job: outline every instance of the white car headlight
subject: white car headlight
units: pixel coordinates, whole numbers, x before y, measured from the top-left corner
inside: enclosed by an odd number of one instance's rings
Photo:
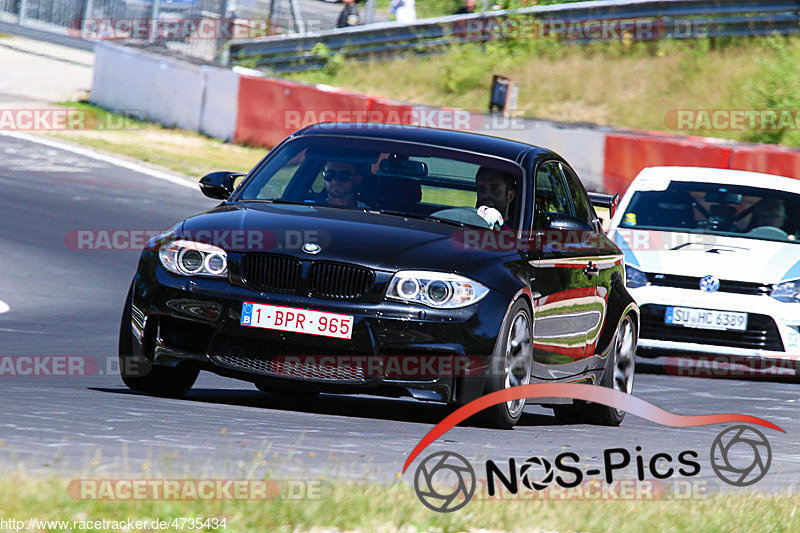
[[[187,276],[228,277],[227,253],[219,247],[204,243],[186,240],[176,240],[163,244],[159,251],[159,259],[164,268],[175,274]]]
[[[388,286],[386,293],[387,299],[400,300],[406,302],[419,303],[430,307],[451,309],[464,307],[479,301],[488,293],[489,289],[480,283],[465,277],[453,274],[423,271],[400,271],[395,274]]]
[[[626,264],[625,268],[626,276],[626,288],[636,288],[644,286],[648,284],[648,282],[646,274],[636,268]]]
[[[774,285],[770,293],[770,296],[782,302],[792,303],[796,303],[800,302],[800,279],[788,281]]]

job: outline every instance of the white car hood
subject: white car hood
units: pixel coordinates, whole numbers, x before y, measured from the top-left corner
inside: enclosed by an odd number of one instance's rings
[[[699,277],[713,275],[720,279],[769,284],[800,278],[800,243],[784,243],[772,241],[701,234],[628,229],[618,228],[610,232],[609,236],[624,251],[626,263],[648,273],[659,273]]]

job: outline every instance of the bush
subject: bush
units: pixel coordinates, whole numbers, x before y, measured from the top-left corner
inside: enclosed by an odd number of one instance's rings
[[[796,61],[797,41],[788,42],[784,37],[772,36],[764,41],[765,54],[758,59],[759,70],[757,76],[745,86],[747,100],[751,108],[759,110],[781,109],[790,110],[800,110],[800,72],[797,68]],[[787,135],[793,137],[798,135],[796,131],[777,129],[757,130],[748,132],[747,140],[752,142],[777,144],[787,141]]]

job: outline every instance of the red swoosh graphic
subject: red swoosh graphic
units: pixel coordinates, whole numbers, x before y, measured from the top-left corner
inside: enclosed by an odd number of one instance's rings
[[[588,401],[609,406],[661,425],[675,427],[691,427],[730,422],[744,422],[763,426],[785,432],[782,428],[761,418],[739,414],[725,414],[686,416],[674,414],[629,394],[596,385],[558,383],[556,384],[532,384],[519,386],[491,393],[466,404],[449,415],[431,429],[412,451],[403,467],[403,473],[420,453],[434,441],[459,423],[488,407],[505,402],[520,399],[543,397],[557,397]]]

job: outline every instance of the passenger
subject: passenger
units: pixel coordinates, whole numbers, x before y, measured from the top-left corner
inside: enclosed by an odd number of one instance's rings
[[[751,228],[769,226],[783,229],[783,225],[787,217],[784,202],[777,198],[765,198],[757,203],[754,208],[753,219],[749,226]]]
[[[513,214],[512,209],[515,198],[516,191],[514,187],[514,177],[509,174],[486,167],[481,167],[476,174],[476,181],[477,197],[476,208],[483,206],[491,207],[500,212],[504,222],[501,229],[506,230],[511,229],[513,222],[512,218]]]
[[[358,187],[369,172],[365,165],[360,165],[347,162],[328,162],[322,174],[325,182],[325,190],[327,198],[326,203],[330,205],[349,207],[369,208],[369,206],[358,200]]]

